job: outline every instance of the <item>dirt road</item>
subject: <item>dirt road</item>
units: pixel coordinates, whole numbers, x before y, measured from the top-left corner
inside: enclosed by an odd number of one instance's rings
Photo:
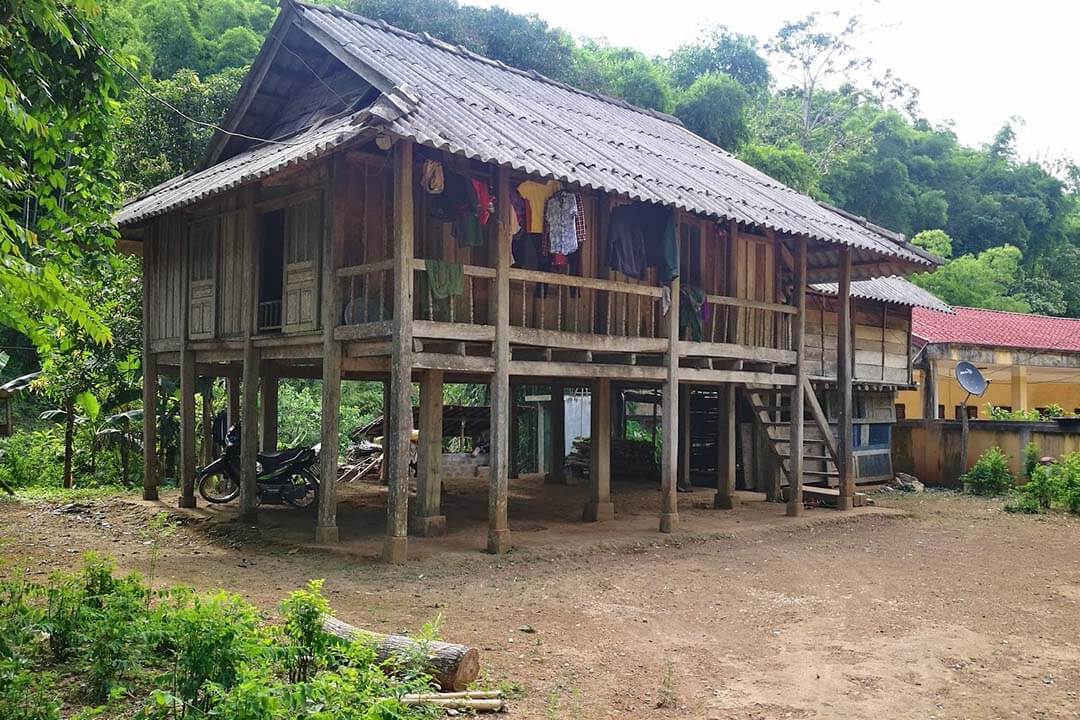
[[[191,520],[171,541],[157,581],[237,591],[271,613],[283,595],[312,577],[323,577],[336,613],[355,624],[386,631],[413,629],[441,614],[445,637],[481,647],[486,682],[521,686],[511,710],[519,718],[687,717],[738,720],[789,718],[1080,718],[1080,519],[1068,517],[1033,518],[1007,515],[997,501],[930,494],[879,497],[878,502],[902,512],[840,515],[828,510],[810,511],[806,519],[789,521],[778,507],[759,502],[717,521],[715,511],[701,511],[680,536],[613,530],[574,544],[535,545],[501,560],[470,550],[426,554],[402,567],[386,567],[361,556],[267,540],[268,530]],[[76,564],[83,549],[111,553],[124,568],[145,570],[149,550],[137,531],[155,507],[135,501],[112,500],[58,511],[55,505],[0,502],[0,534],[4,559],[42,573]]]

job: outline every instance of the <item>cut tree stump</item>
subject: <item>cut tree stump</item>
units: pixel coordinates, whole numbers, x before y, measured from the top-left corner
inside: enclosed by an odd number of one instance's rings
[[[464,691],[477,678],[479,671],[479,651],[475,648],[463,645],[437,641],[426,642],[427,659],[424,670],[432,676],[443,691]],[[332,616],[326,616],[323,621],[323,629],[331,635],[348,640],[368,641],[374,646],[377,659],[381,662],[414,654],[421,646],[420,642],[406,636],[381,634],[360,629]]]

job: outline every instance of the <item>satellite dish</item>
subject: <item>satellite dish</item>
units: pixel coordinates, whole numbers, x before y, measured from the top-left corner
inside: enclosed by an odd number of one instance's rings
[[[969,395],[982,396],[986,390],[988,383],[978,368],[971,363],[966,361],[962,361],[957,364],[955,371],[955,376],[958,382],[961,386]]]

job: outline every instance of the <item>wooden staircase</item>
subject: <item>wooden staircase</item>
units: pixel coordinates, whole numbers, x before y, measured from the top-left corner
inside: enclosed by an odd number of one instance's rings
[[[837,442],[834,434],[811,389],[807,394],[804,405],[803,472],[802,483],[804,487],[836,488],[839,484],[839,474],[836,467]],[[764,432],[781,471],[780,486],[789,484],[791,461],[790,425],[791,415],[791,395],[796,388],[771,389],[747,389],[746,396],[753,411],[755,423]]]

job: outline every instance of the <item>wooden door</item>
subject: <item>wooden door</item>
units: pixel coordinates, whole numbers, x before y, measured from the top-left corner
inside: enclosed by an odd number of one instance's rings
[[[189,254],[188,293],[189,308],[188,335],[190,339],[205,339],[214,337],[215,299],[215,280],[217,233],[218,219],[213,219],[196,221],[190,225],[188,249]]]
[[[282,332],[299,332],[313,330],[317,327],[319,283],[319,270],[323,231],[323,217],[321,196],[316,196],[286,208],[285,215],[282,326]]]

